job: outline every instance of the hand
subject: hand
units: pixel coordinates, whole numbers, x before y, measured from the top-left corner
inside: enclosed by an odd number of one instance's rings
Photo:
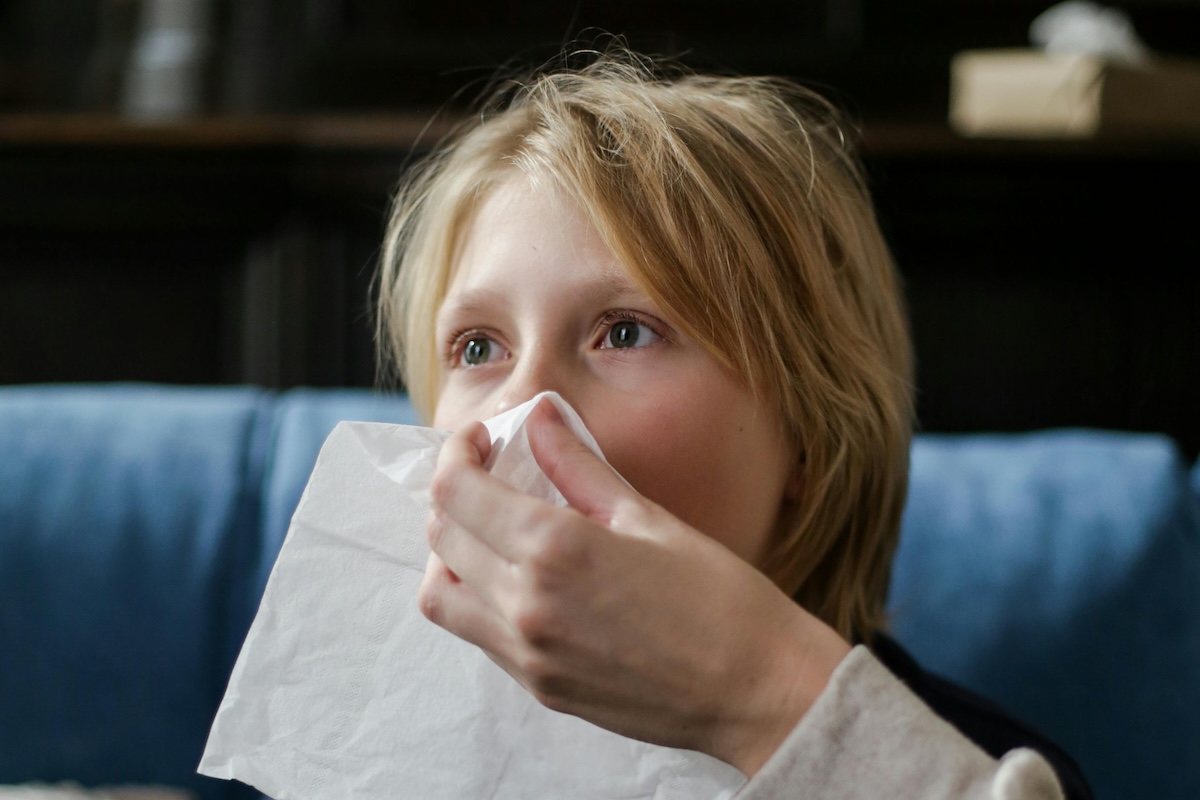
[[[706,752],[751,775],[767,760],[815,700],[850,647],[834,631],[796,605],[759,572],[723,547],[637,494],[569,432],[551,403],[543,401],[528,419],[528,435],[535,459],[572,507],[562,509],[520,494],[482,469],[491,445],[485,426],[475,422],[454,434],[442,449],[432,488],[434,507],[427,533],[432,551],[417,602],[428,619],[481,648],[548,708],[576,715],[619,734],[654,743]]]

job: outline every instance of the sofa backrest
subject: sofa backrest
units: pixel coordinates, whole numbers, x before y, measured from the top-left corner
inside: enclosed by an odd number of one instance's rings
[[[298,390],[276,394],[247,388],[203,389],[150,386],[50,386],[0,388],[0,688],[0,783],[71,780],[87,784],[160,783],[188,787],[206,799],[254,796],[237,785],[193,774],[234,659],[322,441],[339,419],[414,422],[408,401],[355,390]],[[1075,755],[1102,800],[1135,796],[1200,797],[1200,723],[1192,712],[1200,702],[1200,464],[1190,471],[1164,437],[1091,431],[1055,431],[1017,436],[920,436],[913,447],[911,492],[890,602],[894,633],[927,666],[988,696],[1054,738]]]
[[[1076,758],[1100,800],[1140,797],[1200,798],[1200,524],[1200,496],[1174,443],[1164,436],[1097,431],[1061,430],[1019,435],[921,436],[911,456],[912,478],[900,549],[894,562],[890,608],[894,633],[925,666],[985,695],[1052,738]]]
[[[408,401],[356,391],[270,393],[248,388],[186,388],[138,385],[12,387],[0,389],[0,701],[0,784],[33,781],[76,781],[86,785],[157,783],[188,788],[205,798],[258,796],[246,787],[195,775],[211,722],[290,518],[324,437],[340,418],[414,422]]]
[[[216,710],[231,663],[227,620],[240,602],[247,566],[261,556],[256,526],[257,487],[262,479],[273,399],[254,390],[182,390],[153,387],[21,387],[0,391],[0,687],[0,783],[67,780],[92,785],[132,782],[206,788],[192,776],[207,734],[203,720]],[[212,786],[206,796],[229,796],[223,786]]]

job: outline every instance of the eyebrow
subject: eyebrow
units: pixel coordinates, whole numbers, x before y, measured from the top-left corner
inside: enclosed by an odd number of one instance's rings
[[[488,310],[502,301],[502,294],[491,289],[471,289],[462,292],[454,293],[449,293],[442,299],[437,314],[438,320],[449,310],[459,313],[476,313]]]
[[[605,270],[596,279],[582,280],[575,290],[581,292],[595,293],[602,303],[616,302],[633,297],[649,300],[645,293],[623,271]],[[447,313],[460,314],[474,314],[487,312],[505,299],[505,294],[489,288],[468,288],[459,292],[450,292],[443,299],[436,318],[439,322]]]

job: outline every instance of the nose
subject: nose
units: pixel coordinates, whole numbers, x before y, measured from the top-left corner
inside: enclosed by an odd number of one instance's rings
[[[554,348],[537,346],[520,356],[497,395],[493,413],[498,414],[524,403],[542,392],[555,391],[574,407],[579,382],[567,355],[556,352]]]

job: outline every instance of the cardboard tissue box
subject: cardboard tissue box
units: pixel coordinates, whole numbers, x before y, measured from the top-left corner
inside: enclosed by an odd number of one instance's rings
[[[957,132],[970,136],[1077,139],[1109,134],[1200,138],[1200,62],[1157,57],[1133,63],[1094,53],[1053,53],[1033,48],[965,51],[952,58],[949,122]]]

